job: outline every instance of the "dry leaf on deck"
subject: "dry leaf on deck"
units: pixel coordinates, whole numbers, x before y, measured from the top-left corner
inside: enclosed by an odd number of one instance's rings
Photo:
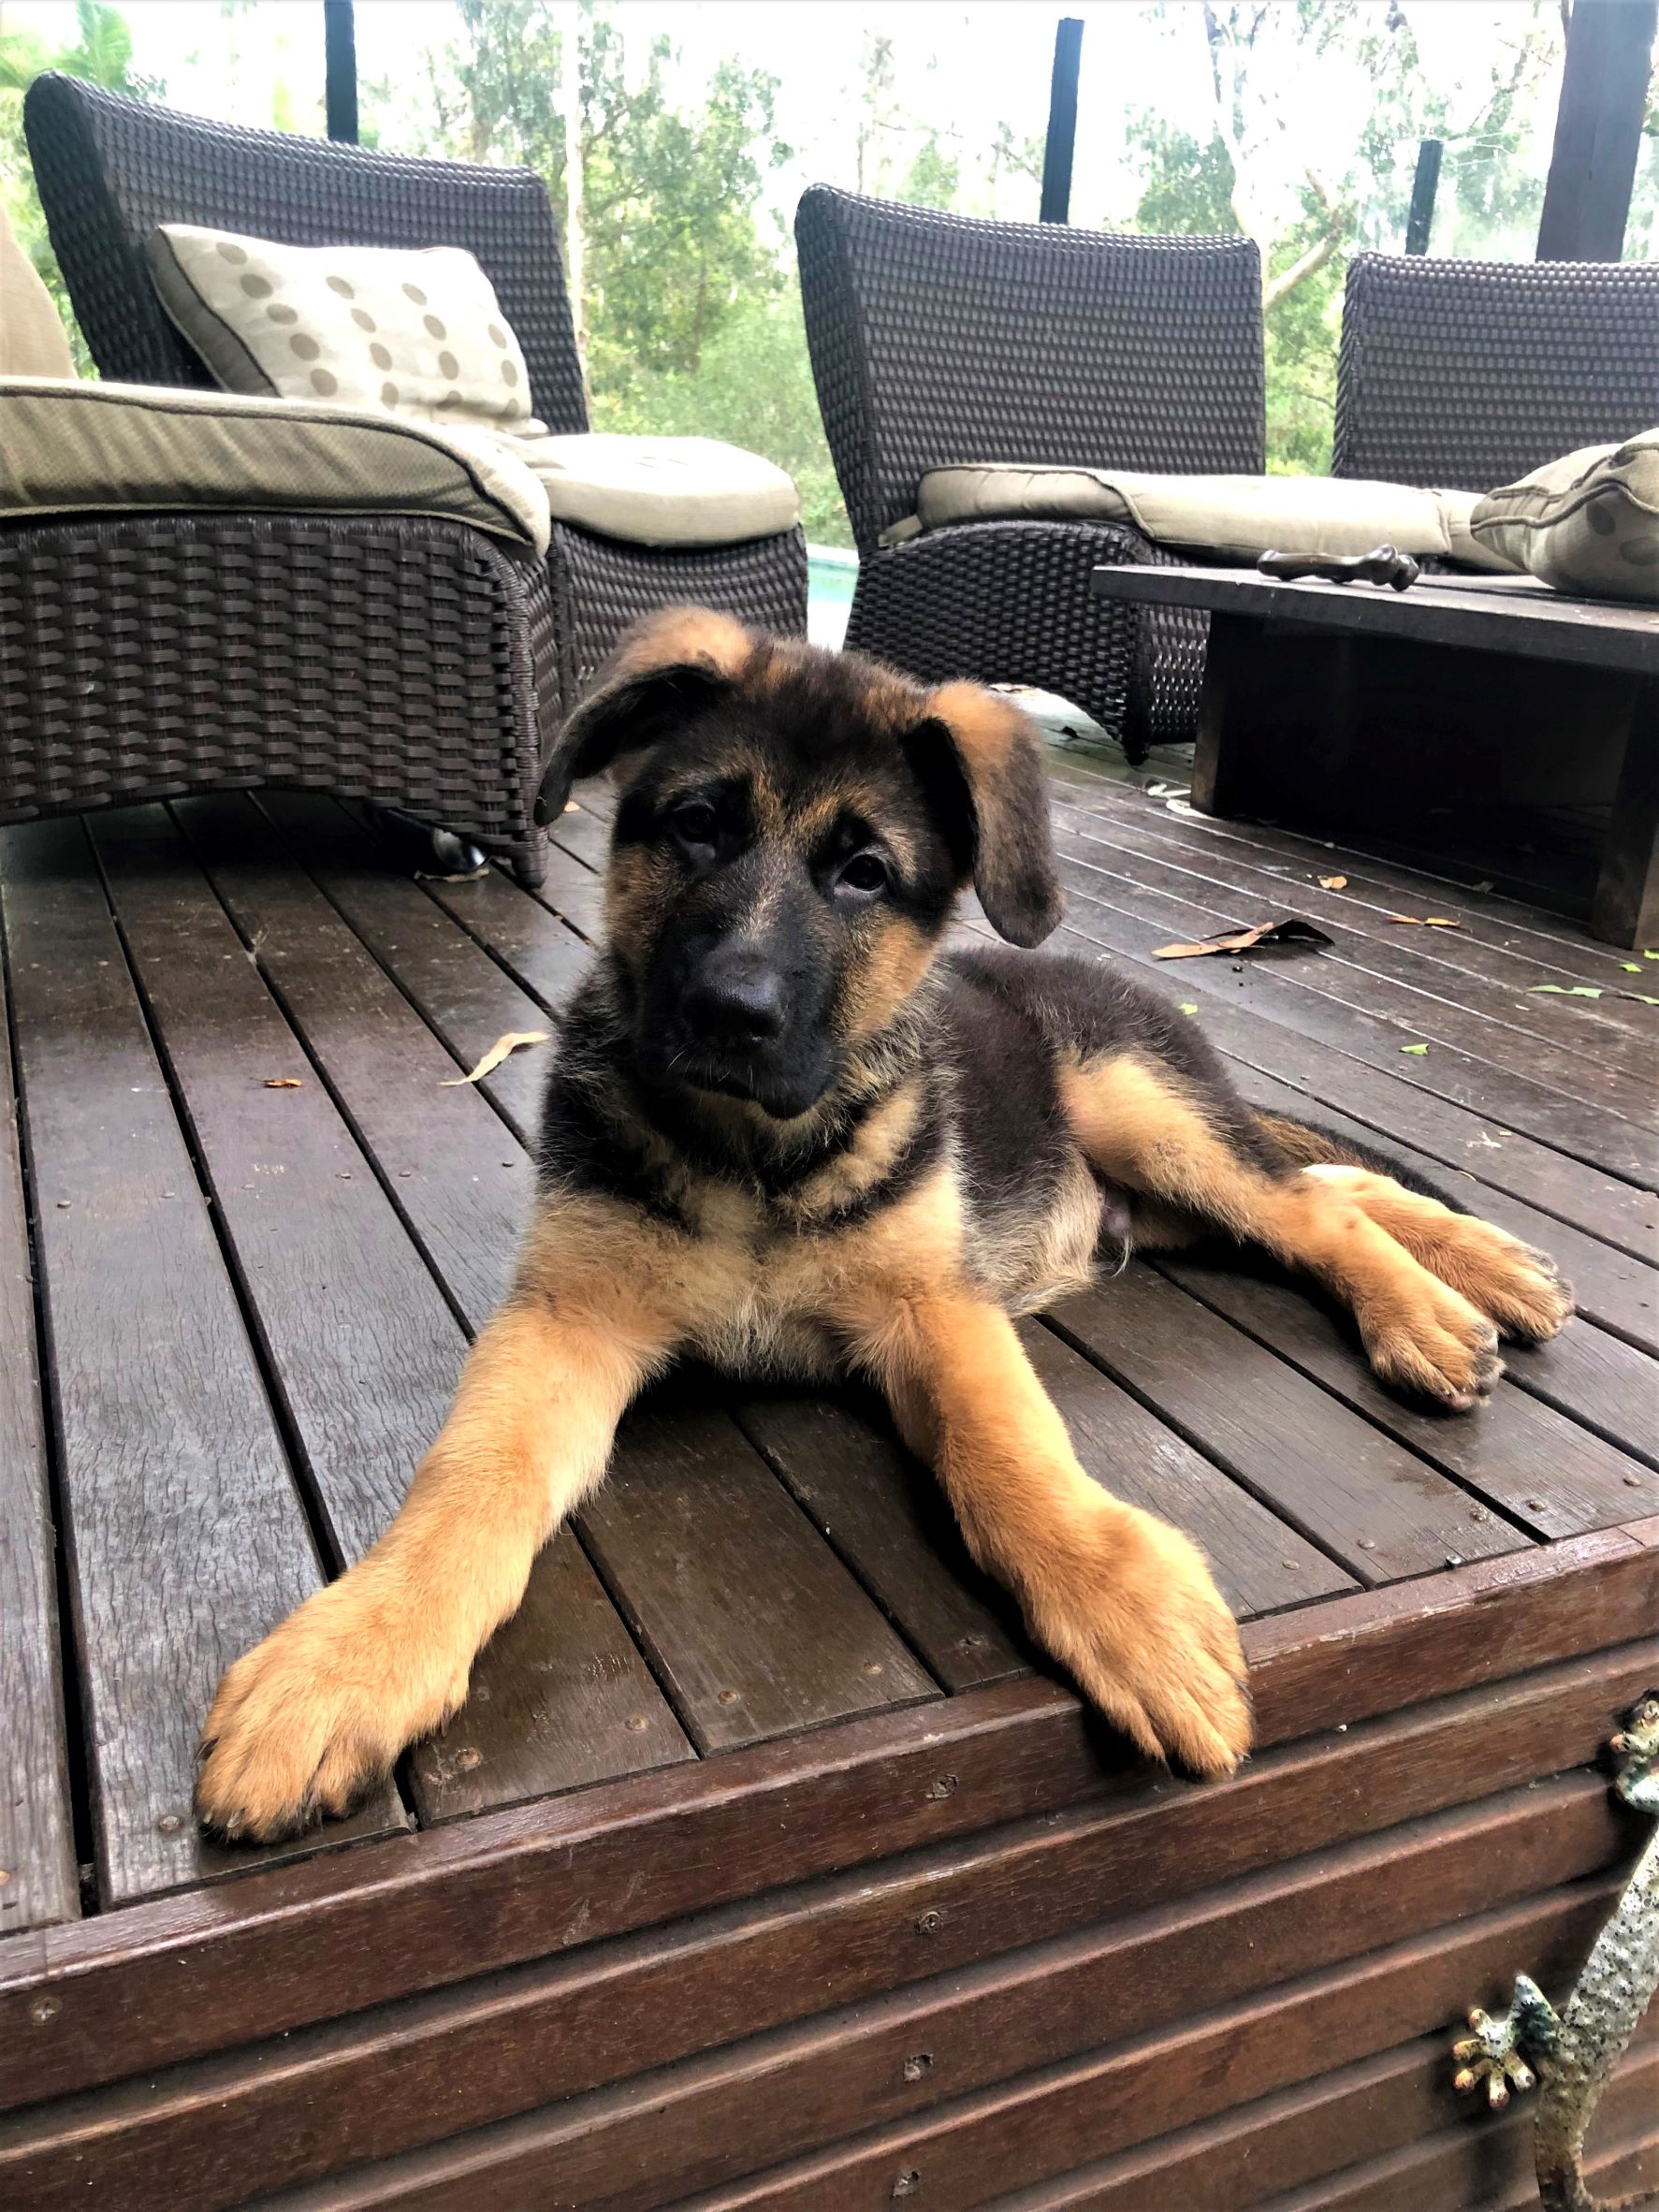
[[[286,1089],[302,1087],[302,1079],[291,1076],[264,1079],[264,1087],[274,1089]]]
[[[1433,915],[1418,916],[1388,911],[1383,917],[1389,923],[1434,927],[1458,928],[1462,924],[1453,918]]]
[[[1338,874],[1328,876],[1320,876],[1317,880],[1320,887],[1329,890],[1339,891],[1346,888],[1348,880],[1346,875]]]
[[[1313,924],[1296,916],[1239,928],[1202,941],[1174,943],[1157,949],[1154,956],[1162,960],[1245,952],[1264,944],[1304,944],[1324,950],[1332,947],[1334,940]]]
[[[549,1040],[551,1033],[546,1031],[507,1033],[499,1038],[470,1072],[461,1078],[442,1079],[440,1087],[456,1087],[465,1084],[476,1083],[496,1070],[518,1048],[537,1045]]]

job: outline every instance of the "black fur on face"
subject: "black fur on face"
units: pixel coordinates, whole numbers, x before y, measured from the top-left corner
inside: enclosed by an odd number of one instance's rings
[[[619,760],[620,790],[607,891],[608,954],[636,1075],[656,1091],[689,1088],[754,1102],[779,1122],[808,1113],[895,1019],[926,973],[956,894],[969,875],[986,878],[979,822],[1020,782],[1037,802],[1037,826],[1013,839],[1040,908],[1054,893],[1034,737],[1019,723],[1011,775],[1001,778],[983,730],[970,734],[979,761],[967,761],[927,691],[859,657],[819,652],[791,641],[754,640],[725,618],[682,609],[637,632],[567,730],[549,779],[562,805],[559,780]],[[1004,703],[975,690],[992,722],[1011,717]]]

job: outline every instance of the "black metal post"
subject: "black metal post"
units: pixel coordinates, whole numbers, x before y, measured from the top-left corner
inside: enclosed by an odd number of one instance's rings
[[[326,56],[326,104],[327,132],[329,139],[357,144],[358,138],[357,82],[355,37],[354,0],[323,0]]]
[[[1570,18],[1561,96],[1536,250],[1538,260],[1620,260],[1640,141],[1652,52],[1659,9],[1656,0],[1576,0]]]
[[[1406,255],[1425,255],[1428,249],[1443,152],[1443,142],[1434,138],[1424,138],[1419,144],[1405,237],[1404,251]]]
[[[1080,19],[1065,18],[1056,24],[1041,186],[1040,220],[1045,223],[1068,224],[1075,137],[1081,47],[1084,26]]]

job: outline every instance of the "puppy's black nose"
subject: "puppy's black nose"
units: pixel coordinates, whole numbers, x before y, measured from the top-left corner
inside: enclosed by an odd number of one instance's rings
[[[712,955],[703,966],[687,993],[685,1004],[692,1022],[706,1037],[738,1045],[763,1042],[779,1036],[786,1021],[782,981],[759,953],[736,951]]]

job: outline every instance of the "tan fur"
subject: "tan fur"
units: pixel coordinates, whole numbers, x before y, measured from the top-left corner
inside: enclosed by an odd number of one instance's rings
[[[701,665],[735,678],[744,671],[756,647],[750,633],[733,618],[703,607],[686,606],[666,609],[639,630],[616,656],[610,672],[618,679],[630,680],[658,669]]]
[[[1501,1371],[1493,1324],[1460,1289],[1436,1276],[1378,1224],[1344,1186],[1309,1168],[1282,1182],[1251,1166],[1216,1134],[1167,1074],[1133,1055],[1074,1066],[1061,1073],[1062,1095],[1069,1119],[1096,1166],[1128,1188],[1227,1224],[1241,1239],[1259,1243],[1283,1261],[1309,1273],[1351,1308],[1375,1369],[1388,1378],[1461,1407],[1490,1388]]]
[[[956,679],[935,688],[928,700],[929,711],[950,728],[968,767],[970,781],[975,781],[995,769],[1015,744],[1027,724],[1022,713],[1010,701],[969,681]]]
[[[205,1724],[196,1801],[199,1815],[231,1837],[275,1835],[315,1814],[341,1814],[368,1780],[386,1771],[406,1743],[436,1727],[465,1697],[474,1653],[519,1604],[536,1551],[603,1474],[620,1411],[672,1348],[677,1329],[637,1245],[610,1226],[572,1220],[573,1238],[554,1278],[538,1264],[533,1237],[517,1288],[471,1350],[449,1419],[421,1463],[397,1520],[358,1564],[311,1598],[225,1675]]]
[[[1430,1197],[1410,1191],[1391,1178],[1357,1166],[1315,1163],[1302,1171],[1308,1179],[1326,1183],[1358,1203],[1368,1218],[1439,1278],[1491,1318],[1503,1333],[1530,1342],[1555,1335],[1571,1312],[1571,1302],[1550,1259],[1489,1222],[1453,1211]]]
[[[889,1392],[908,1442],[935,1466],[976,1560],[1015,1592],[1034,1637],[1068,1666],[1097,1704],[1152,1757],[1174,1754],[1201,1774],[1230,1771],[1250,1745],[1250,1720],[1237,1631],[1197,1548],[1176,1530],[1112,1496],[1078,1465],[1064,1427],[1003,1313],[970,1296],[936,1289],[871,1312],[862,1347]]]

